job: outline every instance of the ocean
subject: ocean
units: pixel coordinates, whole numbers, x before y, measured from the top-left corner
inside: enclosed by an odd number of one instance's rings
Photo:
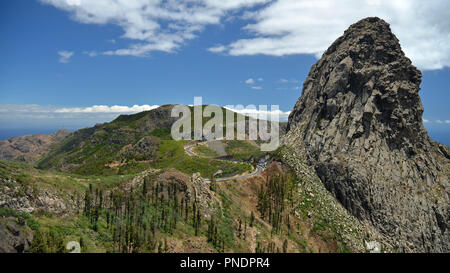
[[[60,129],[48,128],[35,128],[33,129],[0,129],[0,140],[5,140],[14,137],[27,135],[40,134],[51,134],[56,132]],[[71,130],[69,131],[73,131],[75,130]]]

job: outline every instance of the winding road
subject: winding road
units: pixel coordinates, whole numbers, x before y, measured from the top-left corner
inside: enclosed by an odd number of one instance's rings
[[[219,178],[216,179],[216,182],[222,182],[226,181],[235,180],[253,177],[261,173],[265,169],[265,165],[261,164],[257,164],[256,169],[255,171],[249,174],[240,175],[231,177]],[[196,143],[189,143],[188,145],[184,146],[184,149],[187,154],[191,156],[199,156],[190,150],[194,147]],[[240,163],[242,162],[236,160],[218,159],[213,159],[215,160],[232,162],[233,163]],[[210,179],[206,178],[204,178],[206,182],[210,182]]]

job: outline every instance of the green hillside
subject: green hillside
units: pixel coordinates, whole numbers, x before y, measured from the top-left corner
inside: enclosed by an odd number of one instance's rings
[[[134,174],[142,171],[150,167],[159,168],[173,167],[188,174],[198,172],[207,177],[219,170],[223,171],[223,175],[234,175],[240,172],[251,170],[251,166],[244,164],[234,164],[227,162],[220,162],[203,158],[194,160],[184,154],[182,145],[186,142],[172,140],[170,134],[171,126],[177,119],[170,117],[172,105],[166,105],[153,110],[131,115],[121,115],[110,123],[100,124],[90,128],[78,130],[62,141],[52,152],[37,163],[37,169],[50,169],[84,175],[113,175]],[[237,159],[247,159],[256,153],[247,151],[240,157],[235,149],[230,154]],[[210,118],[204,118],[203,123],[207,122]],[[235,113],[235,121],[239,114]],[[224,115],[226,109],[222,108]],[[248,121],[248,117],[244,118]]]
[[[26,196],[27,202],[0,209],[0,232],[3,225],[19,225],[20,234],[33,234],[28,252],[67,252],[65,245],[71,241],[80,242],[82,253],[97,252],[156,252],[160,253],[173,252],[321,252],[349,251],[347,245],[341,240],[340,229],[325,221],[317,221],[308,217],[313,208],[301,205],[306,200],[310,201],[309,197],[298,196],[294,190],[300,181],[291,173],[283,171],[275,164],[268,168],[263,176],[244,181],[232,181],[213,184],[197,183],[188,176],[173,169],[159,170],[151,169],[135,175],[87,176],[50,171],[37,170],[25,164],[0,162],[0,193],[6,193],[6,201]],[[35,210],[30,213],[18,211],[25,209],[28,201]],[[53,196],[49,202],[40,202],[44,196]],[[12,191],[17,192],[14,197],[7,194]],[[194,193],[201,193],[194,199]],[[51,206],[57,204],[56,209]]]

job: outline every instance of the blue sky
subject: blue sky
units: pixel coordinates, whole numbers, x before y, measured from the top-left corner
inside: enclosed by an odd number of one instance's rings
[[[337,8],[332,5],[311,5],[304,1],[233,0],[228,2],[212,0],[200,1],[185,5],[185,1],[165,1],[164,5],[156,4],[152,6],[144,1],[28,0],[0,1],[0,108],[0,138],[24,133],[45,132],[62,128],[75,129],[110,120],[122,112],[111,109],[90,111],[94,105],[131,107],[135,105],[192,104],[194,96],[202,96],[204,103],[221,105],[278,104],[283,111],[290,111],[301,94],[301,85],[318,56],[353,22],[370,15],[380,16],[390,22],[406,53],[423,72],[423,79],[421,95],[425,110],[426,127],[434,138],[449,144],[450,126],[449,93],[450,79],[450,29],[447,14],[440,11],[449,6],[447,1],[437,1],[421,8],[422,14],[414,14],[414,7],[393,5],[388,1],[368,1],[358,9],[349,9],[356,4],[346,0]],[[315,14],[335,14],[339,20],[317,21]],[[412,31],[411,20],[415,22],[417,32]],[[431,20],[427,12],[435,14]]]

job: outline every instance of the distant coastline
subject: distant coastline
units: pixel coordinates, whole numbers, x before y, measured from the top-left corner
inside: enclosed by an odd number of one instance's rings
[[[72,131],[74,131],[78,129],[70,128],[35,128],[29,129],[31,128],[26,128],[24,129],[0,129],[0,140],[6,140],[13,137],[17,137],[26,135],[45,134],[51,134],[56,132],[60,129],[66,129]]]
[[[84,126],[79,128],[35,128],[13,129],[0,129],[0,140],[6,140],[12,137],[16,137],[25,135],[42,134],[50,134],[54,133],[60,129],[66,129],[72,131],[72,132],[82,128],[88,127],[90,126]],[[441,128],[433,126],[428,126],[425,124],[426,130],[427,128],[428,133],[432,139],[440,143],[450,146],[450,128]]]

